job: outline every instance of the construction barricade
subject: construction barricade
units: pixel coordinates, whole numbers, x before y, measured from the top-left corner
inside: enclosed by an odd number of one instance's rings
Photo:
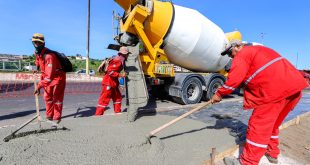
[[[34,80],[35,78],[38,84],[38,82],[40,78],[40,74],[24,73],[0,73],[0,98],[6,98],[23,97],[32,96],[34,91]],[[101,85],[102,77],[91,76],[83,75],[72,73],[67,73],[66,78],[66,85],[65,94],[99,94],[101,90]]]

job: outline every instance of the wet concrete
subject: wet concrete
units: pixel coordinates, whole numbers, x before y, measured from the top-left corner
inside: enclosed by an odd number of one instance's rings
[[[218,130],[225,128],[228,129],[230,135],[235,138],[235,143],[238,144],[245,141],[246,137],[246,131],[249,119],[252,113],[252,110],[243,110],[243,103],[242,99],[239,101],[229,102],[212,105],[209,109],[204,109],[189,116],[188,118],[206,123],[213,125],[213,127],[209,127]],[[293,111],[292,110],[286,118],[285,118],[284,122],[288,121],[294,118],[299,115],[303,114],[310,111],[310,96],[309,89],[305,90],[301,99]],[[161,112],[158,114],[174,116],[179,116],[187,112],[190,109],[182,109],[165,112]]]
[[[302,98],[299,102],[298,104],[293,111],[290,112],[285,120],[286,121],[290,120],[301,114],[303,114],[310,111],[310,91],[308,94],[308,91],[305,91],[303,94]]]
[[[66,164],[187,164],[200,164],[202,161],[210,158],[211,148],[216,147],[218,152],[223,151],[245,139],[244,138],[247,123],[252,111],[242,111],[242,101],[229,102],[221,104],[214,105],[209,108],[193,114],[176,124],[164,130],[158,134],[159,141],[154,141],[152,145],[146,143],[145,136],[152,130],[188,111],[189,108],[180,109],[156,114],[141,115],[135,123],[126,123],[126,114],[114,116],[112,109],[108,109],[104,116],[97,118],[92,117],[99,94],[97,95],[75,95],[69,97],[65,96],[64,118],[62,123],[66,126],[70,128],[70,131],[56,130],[51,130],[44,133],[39,133],[33,132],[39,127],[34,123],[26,127],[22,131],[26,136],[13,139],[7,143],[0,141],[0,164],[51,164],[55,163]],[[33,96],[28,98],[18,98],[14,99],[0,100],[0,138],[2,139],[26,120],[35,113],[35,105]],[[305,112],[310,111],[310,94],[306,92],[294,111],[291,112],[286,120]],[[162,107],[176,104],[166,102],[156,101],[155,107]],[[44,110],[44,106],[41,99],[40,105],[43,114]],[[44,126],[48,131],[51,127],[46,122]]]
[[[147,143],[145,136],[151,130],[175,118],[162,115],[146,116],[133,123],[124,122],[127,116],[123,115],[110,116],[106,115],[98,118],[92,117],[73,119],[67,119],[62,122],[66,127],[70,128],[70,131],[62,130],[49,131],[44,133],[34,133],[21,137],[13,139],[8,142],[0,142],[1,149],[0,154],[1,159],[0,163],[7,164],[109,164],[113,165],[126,164],[133,164],[137,165],[148,164],[160,165],[165,164],[178,164],[195,165],[200,164],[204,160],[209,159],[209,155],[212,147],[216,147],[218,151],[224,151],[227,147],[235,145],[234,138],[228,135],[227,129],[216,130],[208,128],[212,125],[189,119],[185,119],[161,132],[156,136],[161,140],[151,139],[152,144]],[[0,138],[3,139],[3,135],[7,134],[14,128],[0,129]],[[36,125],[31,125],[22,132],[32,131],[38,128]],[[49,125],[44,122],[44,128],[49,129]]]

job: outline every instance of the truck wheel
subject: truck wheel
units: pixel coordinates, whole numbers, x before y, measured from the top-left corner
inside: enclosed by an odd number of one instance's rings
[[[173,97],[173,100],[178,103],[183,104],[194,104],[200,102],[201,99],[203,94],[202,88],[202,84],[200,80],[198,78],[194,77],[190,78],[183,84],[181,91],[182,89],[182,94],[181,98],[177,97]]]
[[[222,79],[220,78],[214,78],[210,83],[208,87],[208,89],[204,99],[206,100],[210,100],[215,93],[219,87],[221,87],[224,83]]]

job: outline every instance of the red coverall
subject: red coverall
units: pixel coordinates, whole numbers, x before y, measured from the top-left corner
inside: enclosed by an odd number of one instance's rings
[[[111,98],[112,98],[114,105],[114,112],[116,113],[120,113],[121,111],[121,104],[122,98],[121,94],[119,90],[119,82],[118,78],[120,73],[123,68],[123,64],[125,59],[122,55],[118,55],[111,60],[108,65],[107,71],[103,78],[102,83],[102,91],[99,98],[98,103],[95,114],[96,116],[101,115],[103,115],[105,109],[108,105]]]
[[[279,141],[279,127],[286,116],[297,104],[301,97],[301,90],[307,87],[308,85],[306,81],[290,62],[271,49],[261,46],[244,46],[236,55],[233,60],[230,72],[229,72],[227,81],[215,94],[221,97],[231,93],[242,84],[245,86],[244,99],[244,109],[254,109],[249,121],[246,138],[246,142],[243,153],[240,157],[240,162],[243,164],[258,164],[262,156],[267,152],[272,157],[277,158],[280,152],[278,147]]]
[[[44,97],[46,108],[46,118],[55,120],[59,120],[61,119],[63,103],[65,86],[66,84],[66,73],[62,70],[60,69],[62,68],[60,63],[56,55],[52,53],[47,53],[45,52],[49,50],[45,47],[41,52],[40,54],[35,54],[36,56],[36,60],[35,62],[36,66],[39,66],[42,73],[40,82],[38,84],[38,89],[44,88]],[[45,53],[45,59],[44,61],[43,57]]]

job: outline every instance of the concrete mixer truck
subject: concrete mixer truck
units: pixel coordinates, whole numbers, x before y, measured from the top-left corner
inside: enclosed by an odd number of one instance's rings
[[[200,102],[203,99],[207,100],[211,98],[219,86],[221,86],[225,80],[225,76],[230,59],[228,56],[221,56],[220,54],[227,42],[232,39],[237,39],[241,40],[241,36],[240,32],[236,31],[225,34],[219,27],[207,18],[195,10],[179,6],[170,2],[155,0],[116,0],[114,1],[124,9],[124,13],[120,21],[120,34],[114,39],[121,45],[126,45],[131,53],[126,62],[125,70],[128,74],[126,79],[129,120],[134,120],[137,114],[138,108],[146,105],[149,98],[149,91],[157,95],[169,95],[176,102],[183,104],[192,104]],[[178,72],[173,69],[177,66],[188,70],[191,72]],[[114,45],[109,45],[109,48],[116,49]]]

